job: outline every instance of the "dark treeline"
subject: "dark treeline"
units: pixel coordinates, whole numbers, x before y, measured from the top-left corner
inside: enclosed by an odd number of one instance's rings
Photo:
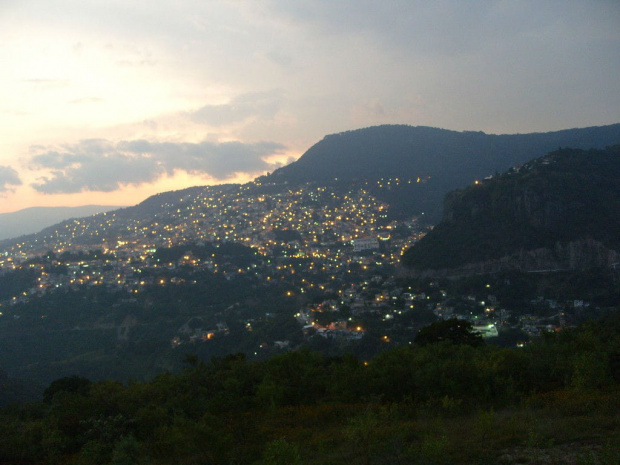
[[[503,349],[486,345],[466,332],[467,323],[453,322],[437,324],[421,333],[420,341],[410,347],[400,347],[380,353],[367,363],[352,356],[327,357],[307,350],[289,352],[262,362],[248,362],[243,355],[231,355],[205,362],[188,355],[185,370],[178,374],[163,374],[146,383],[92,382],[82,377],[66,377],[53,382],[46,390],[43,401],[8,407],[0,411],[0,463],[118,464],[188,464],[365,463],[512,463],[498,461],[498,451],[520,444],[535,449],[552,445],[552,441],[593,441],[599,445],[597,463],[617,453],[618,426],[620,367],[620,314],[614,313],[600,321],[547,336],[521,349]]]

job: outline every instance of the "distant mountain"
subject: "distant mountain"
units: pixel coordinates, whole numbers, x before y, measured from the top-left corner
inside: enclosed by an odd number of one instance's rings
[[[609,267],[620,261],[620,144],[603,150],[589,150],[561,149],[503,174],[451,193],[446,197],[444,219],[421,240],[403,255],[403,264],[418,270],[468,268],[472,271],[496,271],[502,269],[518,269],[528,271],[547,269],[581,270],[596,267]]]
[[[422,222],[433,224],[440,222],[444,196],[451,190],[468,185],[475,180],[525,162],[559,147],[600,148],[620,142],[620,123],[608,126],[521,135],[488,135],[481,132],[460,132],[434,128],[397,125],[378,126],[327,136],[308,150],[299,160],[245,185],[201,186],[157,194],[134,206],[90,217],[86,222],[66,221],[60,223],[49,221],[53,225],[18,240],[0,240],[0,248],[9,249],[20,243],[21,251],[59,248],[69,240],[75,246],[100,248],[102,239],[112,241],[125,240],[140,232],[159,230],[164,224],[180,224],[191,218],[201,221],[212,212],[214,204],[233,217],[239,209],[233,203],[247,195],[270,195],[289,190],[292,186],[305,184],[328,185],[345,192],[363,189],[388,206],[385,221],[402,220],[422,215]],[[79,214],[74,211],[64,216],[78,218],[92,213]],[[193,233],[188,229],[184,234],[189,237]],[[171,233],[162,230],[161,237]]]
[[[35,233],[47,227],[68,219],[88,216],[117,209],[121,207],[114,206],[86,205],[88,206],[70,207],[33,207],[9,213],[0,213],[0,240],[17,237],[23,235]]]
[[[491,135],[480,132],[460,132],[428,127],[414,127],[402,125],[389,125],[372,127],[330,135],[314,145],[295,162],[280,168],[262,179],[266,182],[293,185],[311,182],[322,184],[333,183],[336,179],[343,182],[397,178],[422,181],[411,184],[409,189],[400,191],[387,200],[395,206],[406,208],[411,215],[425,212],[432,222],[440,220],[443,197],[451,190],[468,185],[475,180],[502,171],[562,147],[568,147],[585,149],[606,147],[620,142],[620,124],[543,133],[504,135]]]
[[[36,251],[40,253],[64,247],[69,243],[74,247],[87,248],[101,248],[102,242],[109,241],[114,244],[119,240],[126,240],[136,235],[138,230],[142,231],[160,229],[163,225],[183,223],[187,222],[190,216],[195,217],[200,209],[204,216],[209,209],[209,199],[216,198],[225,203],[228,194],[239,192],[244,189],[239,185],[226,184],[224,185],[191,187],[180,190],[160,193],[149,197],[137,205],[129,207],[103,207],[105,211],[87,216],[75,214],[71,218],[46,227],[35,233],[14,238],[0,240],[0,250],[9,250],[16,247],[25,252]],[[188,231],[186,235],[190,236],[194,233]]]

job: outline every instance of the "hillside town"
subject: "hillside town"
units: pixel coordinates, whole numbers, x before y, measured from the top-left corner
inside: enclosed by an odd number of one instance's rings
[[[539,295],[524,308],[509,308],[498,299],[489,285],[479,294],[454,294],[432,280],[423,289],[407,286],[407,278],[399,264],[401,253],[422,237],[428,229],[416,216],[401,221],[389,217],[389,205],[378,200],[363,188],[341,192],[332,186],[309,186],[266,194],[259,181],[243,186],[205,187],[201,195],[188,195],[166,200],[154,218],[129,219],[120,211],[70,221],[30,239],[5,248],[0,259],[0,278],[19,270],[34,272],[34,284],[15,295],[6,296],[0,303],[2,315],[20,318],[20,306],[50,293],[99,287],[134,298],[153,289],[192,285],[196,273],[211,273],[230,282],[250,278],[264,288],[282,291],[306,340],[320,338],[331,341],[359,341],[370,324],[385,343],[413,343],[417,328],[434,320],[455,318],[467,321],[485,338],[495,338],[507,328],[519,329],[521,337],[516,343],[522,344],[546,331],[557,331],[567,325],[567,315],[586,310],[590,304],[581,300],[559,301]],[[209,342],[229,332],[224,320],[205,324],[198,313],[170,334],[169,342],[173,348],[186,343]],[[270,318],[269,314],[254,314],[242,322],[250,332],[257,322]],[[290,340],[266,340],[259,343],[261,347],[290,348]],[[411,181],[389,179],[379,181],[380,187]],[[230,244],[241,248],[231,253]],[[163,252],[173,249],[178,253],[170,255]]]
[[[235,241],[254,248],[263,255],[271,253],[275,247],[287,246],[291,253],[306,256],[320,255],[320,249],[329,244],[350,242],[357,239],[359,247],[373,248],[377,241],[390,239],[391,232],[400,224],[411,230],[417,218],[400,223],[387,220],[389,205],[379,201],[370,193],[367,181],[353,189],[343,191],[335,186],[318,186],[309,184],[291,189],[281,189],[255,181],[244,185],[207,186],[153,196],[138,206],[65,222],[34,235],[0,243],[0,249],[5,257],[20,261],[51,250],[58,252],[100,249],[105,252],[124,253],[138,255],[156,247],[169,247],[189,242],[201,241],[218,242]],[[375,190],[395,188],[405,183],[425,182],[419,178],[417,180],[383,179],[376,182]],[[366,246],[361,245],[364,239],[370,239]],[[10,263],[5,259],[1,266],[6,267]],[[399,245],[406,247],[409,243],[401,241]],[[284,232],[284,241],[279,233]]]

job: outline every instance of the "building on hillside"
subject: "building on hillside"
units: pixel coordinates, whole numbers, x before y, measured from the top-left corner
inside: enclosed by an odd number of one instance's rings
[[[352,240],[353,248],[354,252],[361,252],[369,250],[375,250],[379,249],[379,243],[377,237],[367,237],[365,238],[360,238]]]
[[[497,337],[499,334],[495,324],[486,324],[488,325],[477,326],[473,326],[473,332],[480,334],[483,338],[493,337]]]

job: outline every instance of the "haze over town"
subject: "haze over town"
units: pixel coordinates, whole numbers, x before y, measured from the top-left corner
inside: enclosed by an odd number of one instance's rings
[[[0,5],[3,74],[0,95],[0,213],[35,206],[132,205],[157,192],[198,185],[248,181],[295,159],[326,134],[387,122],[499,133],[538,132],[615,123],[620,120],[620,6],[616,1],[520,2],[320,1],[214,2],[12,1]]]

